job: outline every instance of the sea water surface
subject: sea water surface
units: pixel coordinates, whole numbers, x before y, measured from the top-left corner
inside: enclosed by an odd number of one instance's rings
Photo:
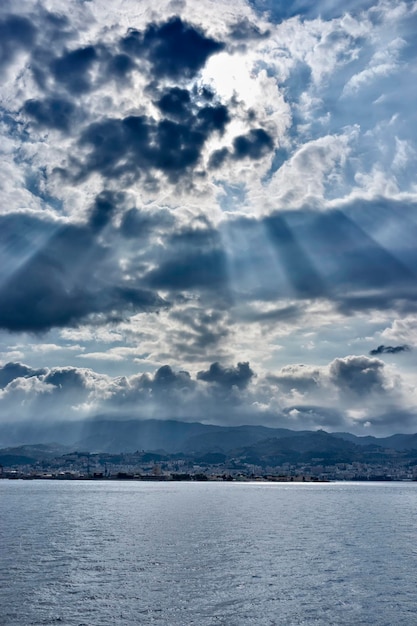
[[[88,626],[159,624],[169,626],[365,625],[417,625],[417,483],[340,483],[318,484],[129,482],[103,481],[0,481],[0,625],[5,626],[53,625]]]

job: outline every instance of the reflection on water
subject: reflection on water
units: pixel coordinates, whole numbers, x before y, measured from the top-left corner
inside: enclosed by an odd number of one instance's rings
[[[4,481],[0,481],[0,625],[10,626],[62,624],[91,626],[153,624],[171,626],[208,625],[247,626],[315,624],[325,626],[338,624],[409,625],[417,623],[415,583],[417,483],[383,483],[279,484]]]

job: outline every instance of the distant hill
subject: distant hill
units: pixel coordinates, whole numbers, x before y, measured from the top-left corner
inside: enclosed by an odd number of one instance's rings
[[[386,460],[387,454],[380,446],[362,446],[333,435],[324,431],[305,431],[295,436],[262,440],[254,445],[235,451],[236,455],[243,461],[257,465],[279,465],[283,463],[318,463],[322,464],[349,463],[355,461],[370,462],[368,461]]]
[[[239,426],[235,427],[218,427],[214,430],[190,436],[185,442],[183,452],[196,453],[228,452],[240,447],[249,446],[269,437],[279,438],[299,434],[287,429],[277,429],[260,426]]]
[[[298,459],[322,458],[330,462],[343,462],[387,455],[386,450],[397,451],[409,450],[412,458],[417,451],[417,434],[397,434],[390,437],[378,438],[370,436],[358,437],[349,433],[328,433],[324,431],[295,431],[288,429],[249,425],[230,427],[203,424],[198,422],[175,420],[132,420],[103,415],[92,419],[82,421],[46,422],[21,422],[0,425],[0,446],[7,449],[0,454],[12,454],[23,457],[39,459],[42,452],[42,445],[66,446],[72,450],[91,452],[122,453],[139,451],[158,452],[170,454],[181,453],[200,457],[209,454],[237,455],[255,459]],[[37,451],[24,448],[36,444]],[[49,454],[46,447],[44,453]]]
[[[397,434],[387,437],[379,438],[372,436],[356,436],[352,434],[343,432],[337,432],[335,433],[331,433],[333,437],[337,437],[349,441],[354,442],[355,444],[364,446],[371,445],[376,445],[383,448],[398,450],[417,450],[417,434]]]
[[[45,461],[64,454],[68,451],[68,447],[56,443],[48,444],[24,445],[15,447],[0,449],[0,465],[4,466],[33,464],[39,461]]]

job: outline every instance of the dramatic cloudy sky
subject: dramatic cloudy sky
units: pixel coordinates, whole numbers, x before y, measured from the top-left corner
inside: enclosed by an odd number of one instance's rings
[[[410,0],[234,0],[164,1],[108,0],[2,0],[0,7],[0,417],[5,422],[28,419],[78,419],[98,415],[174,418],[224,424],[257,423],[295,428],[320,428],[374,435],[417,431],[417,107],[417,2]]]

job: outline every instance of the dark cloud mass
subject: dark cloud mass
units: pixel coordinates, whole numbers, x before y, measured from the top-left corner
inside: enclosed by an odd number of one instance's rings
[[[6,68],[14,59],[17,54],[22,50],[27,50],[31,49],[35,41],[36,35],[36,29],[28,18],[15,15],[8,15],[0,20],[0,71]]]
[[[204,65],[209,56],[223,49],[223,44],[207,37],[198,29],[182,21],[181,17],[172,17],[168,22],[157,24],[149,24],[146,30],[142,33],[136,30],[131,30],[127,36],[123,38],[121,44],[124,51],[133,56],[140,58],[146,58],[152,65],[153,77],[177,79],[192,78]]]
[[[124,201],[124,194],[120,192],[102,191],[96,198],[90,214],[89,221],[90,227],[95,231],[101,231],[104,227],[108,225],[117,210],[118,206],[122,205]]]
[[[148,284],[152,287],[176,290],[198,289],[202,290],[211,289],[223,289],[227,284],[227,266],[225,254],[222,250],[217,249],[199,252],[188,252],[184,255],[174,256],[164,262],[156,269],[151,271],[147,277]]]
[[[24,112],[28,115],[41,127],[50,128],[54,128],[61,131],[69,132],[75,120],[77,108],[72,102],[64,98],[53,97],[42,100],[36,100],[34,99],[26,101],[23,108]]]
[[[76,369],[71,367],[67,367],[63,368],[56,368],[50,371],[44,376],[43,381],[47,384],[53,385],[55,387],[63,393],[68,393],[82,389],[85,389],[85,376],[82,371]]]
[[[134,68],[135,64],[129,56],[125,54],[116,54],[108,59],[107,72],[109,76],[113,76],[117,79],[125,79]]]
[[[90,71],[97,58],[97,54],[94,46],[89,46],[67,52],[59,58],[52,61],[50,68],[52,74],[57,82],[65,87],[71,93],[78,95],[91,90],[90,81]]]
[[[334,429],[395,429],[397,424],[417,428],[417,395],[413,380],[417,318],[417,129],[413,87],[416,70],[416,7],[410,2],[355,0],[337,3],[326,0],[245,0],[237,5],[223,0],[197,3],[82,0],[73,3],[5,0],[0,4],[0,353],[0,414],[53,419],[62,406],[70,418],[126,411],[126,416],[195,419],[216,423],[248,423]]]
[[[376,356],[374,355],[387,354],[396,354],[410,351],[410,347],[407,345],[391,346],[379,345],[376,349],[372,349],[369,353],[371,355]]]
[[[178,118],[187,118],[190,114],[191,99],[189,91],[186,89],[182,89],[174,86],[161,96],[157,103],[157,105],[162,113]]]
[[[0,408],[3,412],[20,405],[26,406],[22,416],[30,417],[34,409],[46,419],[54,420],[89,415],[88,404],[94,399],[92,410],[116,417],[146,419],[153,417],[164,419],[180,418],[190,422],[197,420],[234,425],[265,422],[272,426],[284,426],[299,429],[320,427],[332,430],[345,430],[352,424],[342,407],[326,406],[325,397],[332,389],[329,382],[362,405],[368,395],[375,402],[372,421],[383,433],[392,421],[387,410],[390,398],[386,389],[381,406],[376,405],[383,375],[383,363],[379,371],[374,359],[363,357],[346,357],[329,364],[330,379],[324,371],[301,366],[288,366],[276,377],[257,377],[248,362],[239,362],[236,366],[226,367],[216,362],[193,376],[187,371],[175,369],[166,363],[152,373],[136,374],[129,377],[111,378],[88,369],[69,367],[58,367],[35,370],[20,363],[9,363],[0,368]],[[274,397],[277,382],[288,390],[317,391],[321,402],[288,403],[280,408],[273,409],[267,405]],[[397,425],[409,428],[414,419],[409,410],[395,410]],[[80,413],[80,407],[71,406],[75,402],[86,402],[84,413]],[[365,415],[357,420],[357,427],[369,420]],[[260,396],[265,404],[259,407]],[[311,387],[308,382],[309,377],[314,381]]]
[[[261,128],[251,129],[247,134],[234,137],[232,149],[224,147],[213,152],[209,161],[209,168],[216,169],[221,167],[228,158],[238,161],[247,158],[254,160],[258,160],[273,149],[274,145],[273,139],[270,134]]]
[[[343,392],[351,392],[357,396],[365,396],[373,392],[381,394],[385,392],[384,366],[383,362],[377,359],[373,359],[363,356],[348,356],[350,357],[334,359],[330,367],[330,378],[335,385]]]
[[[211,228],[190,228],[169,237],[166,242],[166,249],[158,267],[147,275],[146,279],[152,288],[161,288],[170,289],[175,291],[193,289],[204,291],[218,289],[223,290],[227,285],[227,258],[218,232]]]
[[[175,183],[199,162],[203,146],[212,133],[223,131],[229,119],[228,111],[224,105],[202,107],[196,113],[187,109],[184,93],[180,96],[171,91],[161,98],[159,103],[174,119],[165,118],[159,121],[147,116],[129,116],[123,119],[108,119],[91,124],[83,133],[80,139],[80,146],[90,148],[90,152],[75,178],[83,178],[94,172],[98,172],[108,178],[119,178],[131,173],[138,178],[153,170],[158,170],[165,174],[171,182]]]
[[[209,370],[198,372],[196,379],[211,383],[216,383],[222,386],[227,387],[237,386],[240,389],[244,388],[248,385],[254,374],[248,362],[238,363],[236,367],[229,368],[221,366],[217,361],[210,366]]]
[[[233,142],[233,146],[234,150],[232,154],[233,158],[239,160],[247,157],[253,159],[259,159],[266,153],[273,149],[273,141],[271,136],[266,131],[261,128],[256,129],[252,129],[247,135],[241,135],[235,138]]]
[[[166,209],[161,209],[150,211],[141,210],[136,208],[129,208],[123,215],[120,226],[120,231],[125,238],[130,239],[145,239],[154,231],[158,232],[170,229],[174,225],[175,220],[171,212]]]
[[[0,219],[0,224],[3,228],[0,237],[0,244],[4,255],[10,257],[5,251],[9,250],[11,241],[17,253],[27,260],[17,263],[14,272],[4,278],[0,286],[0,327],[12,331],[45,331],[53,327],[74,326],[92,314],[101,315],[103,319],[121,319],[126,312],[153,310],[166,305],[163,299],[147,288],[125,280],[107,255],[107,251],[96,238],[95,231],[104,227],[109,220],[113,207],[114,196],[104,194],[97,199],[91,218],[91,226],[61,225],[53,226],[47,222],[35,220],[29,222],[30,233],[22,227],[28,219],[18,214],[5,216]],[[37,229],[39,245],[33,246],[32,238]]]
[[[25,378],[42,375],[46,373],[46,370],[42,369],[36,370],[25,365],[17,362],[10,362],[0,367],[0,388],[4,388],[11,382],[17,378]]]

